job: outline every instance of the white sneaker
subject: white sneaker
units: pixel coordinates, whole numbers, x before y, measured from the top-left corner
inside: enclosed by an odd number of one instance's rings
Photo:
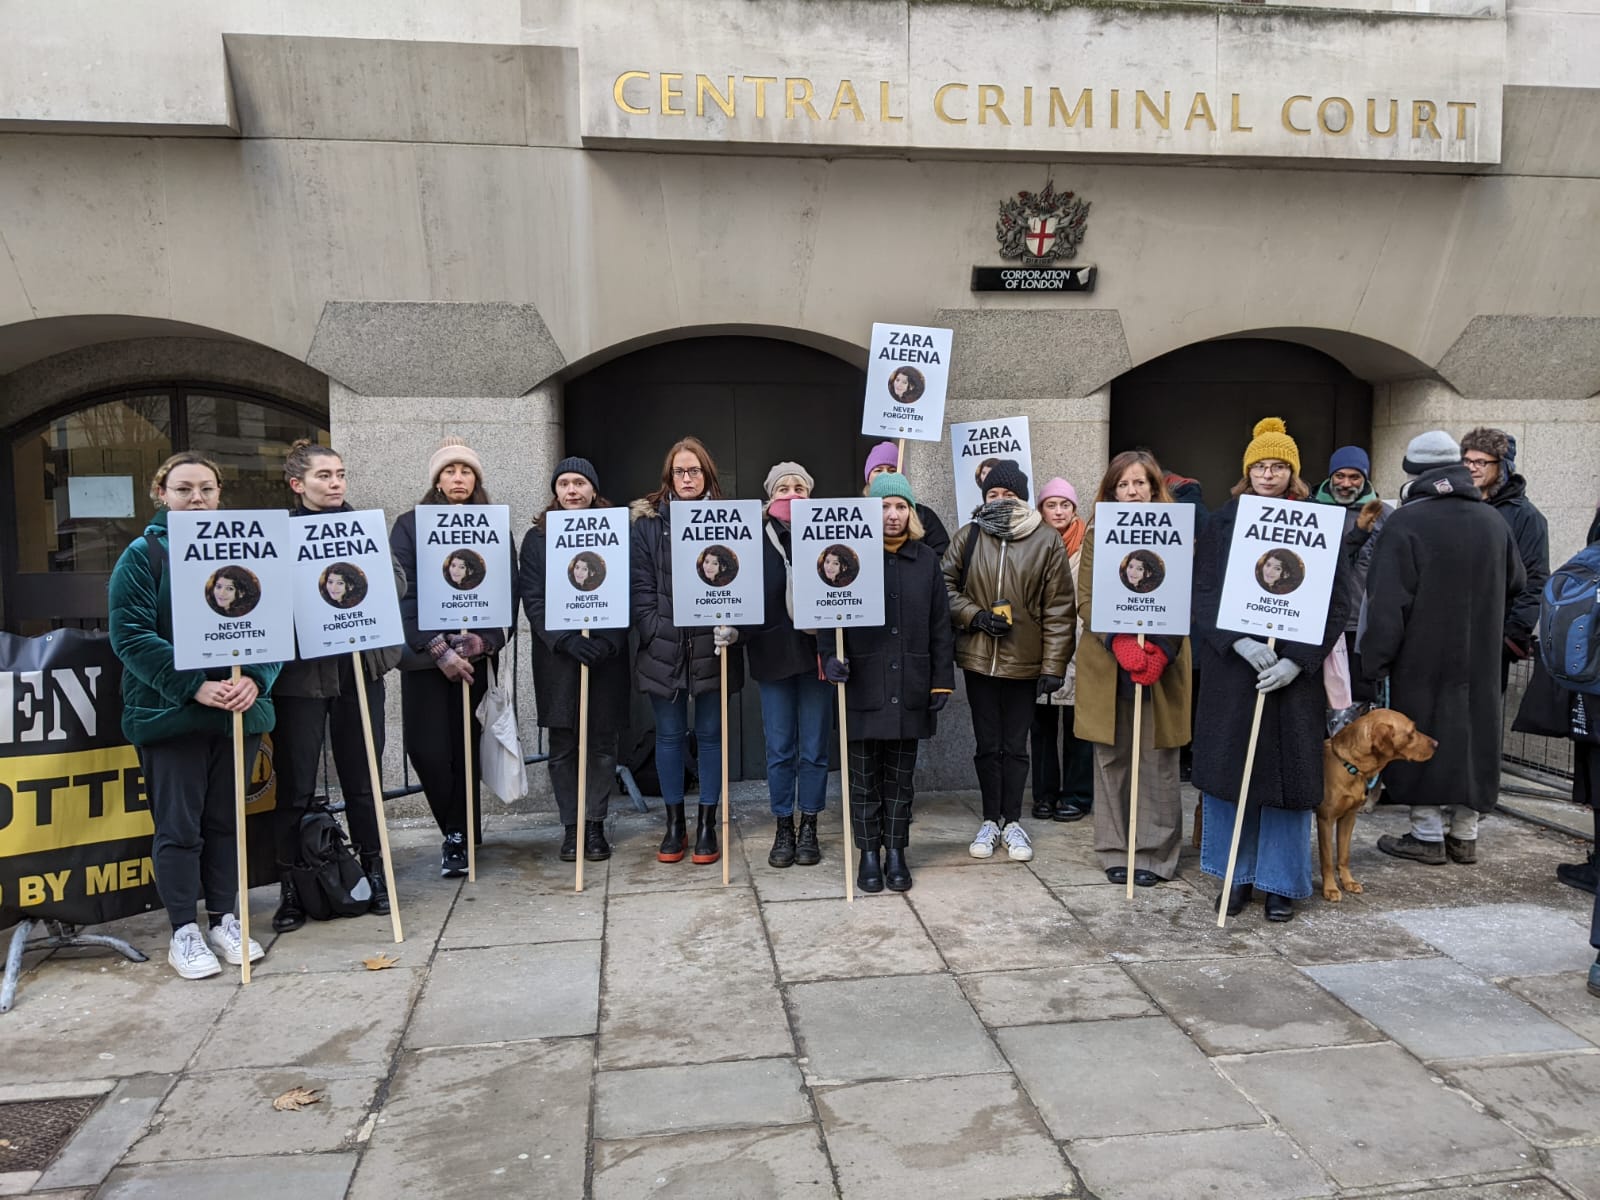
[[[189,979],[202,979],[221,973],[220,964],[202,936],[197,924],[191,922],[174,931],[167,955],[169,963],[182,978]]]
[[[979,831],[969,847],[969,853],[973,858],[986,859],[991,858],[1001,835],[1000,828],[994,821],[986,820],[981,824]]]
[[[1034,853],[1030,839],[1021,825],[1014,822],[1007,825],[1002,836],[1006,844],[1009,858],[1013,861],[1025,862],[1032,860]]]
[[[223,915],[221,923],[217,927],[210,929],[207,935],[212,947],[231,965],[242,965],[242,928],[236,916],[231,913]],[[255,962],[264,956],[264,949],[252,938],[249,944],[250,962]]]

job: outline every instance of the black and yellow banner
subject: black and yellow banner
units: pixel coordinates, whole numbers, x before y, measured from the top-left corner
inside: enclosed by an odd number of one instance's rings
[[[66,630],[31,639],[0,633],[0,929],[32,917],[92,925],[158,908],[151,855],[153,824],[136,750],[124,740],[121,728],[121,668],[104,633]],[[252,887],[276,880],[269,814],[274,802],[275,780],[269,735],[253,768],[246,809]]]

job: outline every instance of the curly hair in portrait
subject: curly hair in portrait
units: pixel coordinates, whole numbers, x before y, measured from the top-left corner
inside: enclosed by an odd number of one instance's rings
[[[486,563],[480,555],[470,550],[454,550],[444,561],[442,570],[445,578],[452,588],[462,591],[474,590],[483,583],[487,573]]]
[[[731,549],[722,545],[713,545],[702,551],[696,561],[696,570],[703,582],[713,588],[724,588],[730,585],[738,573],[739,565],[737,557]]]
[[[606,562],[594,551],[582,551],[573,558],[567,570],[568,579],[574,587],[583,592],[590,592],[599,588],[606,578]]]
[[[324,570],[318,582],[318,592],[326,602],[336,608],[347,609],[359,606],[367,595],[368,583],[365,573],[354,564],[346,562],[335,562]]]
[[[1284,548],[1274,548],[1261,556],[1256,565],[1255,573],[1258,583],[1271,594],[1282,595],[1295,591],[1305,580],[1305,566],[1299,556]]]
[[[926,378],[916,367],[902,366],[895,369],[887,381],[888,390],[894,403],[913,404],[921,398],[926,390]]]
[[[986,476],[992,468],[1003,460],[998,457],[989,457],[979,463],[974,473],[975,480],[981,492]]]
[[[207,579],[205,594],[208,605],[220,615],[229,618],[242,617],[252,611],[261,600],[261,586],[256,576],[245,568],[233,564],[218,569]]]
[[[1154,591],[1164,582],[1165,566],[1161,558],[1152,551],[1141,549],[1131,552],[1125,557],[1119,569],[1119,574],[1124,585],[1137,594],[1144,594]]]
[[[840,588],[849,586],[859,575],[861,567],[859,558],[854,550],[844,544],[829,545],[817,558],[817,572],[822,581],[830,587]]]

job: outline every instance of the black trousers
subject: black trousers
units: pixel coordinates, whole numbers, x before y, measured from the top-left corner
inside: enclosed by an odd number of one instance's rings
[[[1093,754],[1091,744],[1078,740],[1074,731],[1075,707],[1035,703],[1031,739],[1034,800],[1055,804],[1063,798],[1087,809],[1093,805]]]
[[[996,678],[965,670],[967,690],[977,749],[974,759],[982,799],[984,819],[1002,824],[1020,820],[1023,794],[1029,771],[1028,737],[1032,726],[1037,680]]]
[[[353,668],[348,658],[340,663],[340,696],[331,698],[274,696],[277,721],[273,733],[273,755],[278,780],[273,824],[279,864],[293,865],[298,859],[300,818],[316,796],[317,777],[325,736],[330,736],[333,762],[344,799],[349,835],[358,852],[375,857],[380,850],[376,807],[369,772]],[[375,750],[381,768],[385,742],[385,687],[382,678],[367,682],[368,701],[372,715]]]
[[[903,849],[908,846],[914,793],[914,776],[918,747],[916,739],[891,740],[852,740],[848,741],[851,830],[858,850],[882,847]]]
[[[549,769],[562,825],[571,826],[577,823],[578,737],[576,729],[550,728],[549,733]],[[608,815],[610,795],[614,787],[619,738],[616,732],[605,734],[590,733],[586,768],[587,786],[585,820],[592,822],[604,821]]]
[[[203,897],[208,914],[215,918],[234,910],[239,889],[235,835],[235,784],[231,735],[190,735],[137,748],[155,828],[152,855],[157,890],[174,929],[196,921],[196,905]],[[259,735],[246,736],[243,757],[248,772],[260,746]]]
[[[462,685],[447,679],[442,672],[432,668],[402,671],[403,737],[405,749],[440,831],[446,835],[466,833],[465,753],[463,735]],[[473,751],[474,840],[481,840],[482,797],[481,792],[481,757],[477,750],[482,727],[474,717],[471,728]],[[475,665],[475,677],[470,690],[470,703],[474,711],[486,693],[488,673],[480,659]]]

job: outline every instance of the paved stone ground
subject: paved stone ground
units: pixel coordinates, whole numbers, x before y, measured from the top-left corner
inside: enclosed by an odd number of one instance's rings
[[[45,1173],[0,1174],[0,1193],[84,1198],[587,1197],[802,1198],[1281,1198],[1425,1194],[1438,1200],[1600,1200],[1600,1004],[1585,992],[1588,898],[1553,883],[1551,864],[1574,855],[1574,841],[1503,817],[1486,822],[1480,866],[1418,867],[1379,856],[1372,842],[1402,824],[1396,812],[1362,819],[1353,866],[1367,891],[1335,907],[1313,898],[1289,926],[1266,926],[1258,905],[1220,931],[1191,850],[1178,883],[1124,897],[1095,866],[1089,824],[1033,825],[1038,857],[1029,865],[967,857],[977,817],[970,795],[925,797],[913,830],[914,890],[844,901],[836,807],[827,816],[824,864],[776,872],[764,864],[771,833],[759,784],[739,786],[731,888],[716,868],[657,864],[658,814],[614,818],[615,858],[589,868],[582,896],[555,857],[559,829],[528,817],[491,820],[477,884],[439,880],[431,829],[397,830],[406,941],[396,952],[379,917],[322,924],[270,941],[271,892],[254,893],[251,912],[270,947],[253,983],[178,980],[164,963],[164,920],[147,915],[120,928],[153,955],[144,966],[83,952],[31,956],[15,1011],[0,1017],[0,1102],[44,1095],[104,1094],[95,1113]],[[272,1111],[271,1099],[295,1084],[323,1090],[324,1102],[296,1114]],[[369,973],[359,959],[381,949],[399,953],[397,967]]]

